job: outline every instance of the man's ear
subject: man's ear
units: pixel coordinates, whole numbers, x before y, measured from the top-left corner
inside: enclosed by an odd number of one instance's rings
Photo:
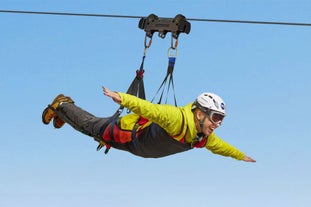
[[[201,120],[202,114],[203,112],[199,109],[198,108],[195,114],[197,120]]]

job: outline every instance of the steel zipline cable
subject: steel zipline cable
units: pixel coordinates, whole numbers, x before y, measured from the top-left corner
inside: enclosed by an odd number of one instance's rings
[[[0,10],[0,13],[7,13],[24,14],[45,15],[56,15],[71,16],[92,17],[113,18],[126,18],[128,19],[133,18],[138,19],[146,17],[144,16],[140,16],[122,15],[96,14],[78,13],[58,12],[51,12],[31,11],[11,10]],[[240,20],[225,20],[219,19],[191,18],[187,18],[188,21],[209,22],[228,23],[232,23],[253,24],[257,24],[276,25],[297,26],[311,26],[311,23],[286,22],[268,21],[260,21]],[[160,17],[163,18],[167,18],[165,17]]]

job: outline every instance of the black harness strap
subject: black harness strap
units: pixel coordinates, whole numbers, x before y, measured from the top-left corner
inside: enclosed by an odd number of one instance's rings
[[[141,65],[139,70],[136,71],[136,76],[129,87],[127,91],[128,94],[134,95],[140,98],[145,99],[146,99],[145,94],[144,83],[143,79],[144,69],[143,70],[144,64],[145,56],[143,56]]]
[[[132,82],[127,91],[128,94],[134,95],[140,98],[145,99],[146,99],[144,86],[143,77],[144,71],[143,66],[144,68],[145,54],[142,59],[142,62],[140,66],[140,69],[136,71],[136,75]],[[113,133],[113,128],[116,121],[124,110],[124,106],[120,106],[118,110],[114,113],[114,115],[109,118],[102,127],[100,131],[101,136],[109,125],[110,124],[111,124],[110,131],[109,130],[110,137],[112,141],[114,140]],[[98,138],[94,138],[95,140],[99,142],[97,149],[98,152],[104,145],[100,142],[102,142],[102,140],[98,140]],[[107,147],[105,151],[105,154],[107,154],[110,148],[111,147]]]
[[[130,144],[134,147],[132,148],[137,148],[136,142],[135,142],[137,130],[138,129],[138,125],[136,124],[133,129],[132,132],[132,140]]]

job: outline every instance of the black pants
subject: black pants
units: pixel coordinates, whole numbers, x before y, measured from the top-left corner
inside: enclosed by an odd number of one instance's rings
[[[138,156],[149,158],[155,158],[162,157],[181,152],[191,149],[190,144],[186,143],[182,143],[172,138],[163,128],[158,125],[153,123],[149,126],[143,129],[142,133],[138,137],[127,143],[118,143],[112,140],[108,142],[104,141],[112,147],[122,150],[130,152]],[[56,114],[63,120],[77,130],[85,134],[98,140],[102,140],[102,128],[110,117],[105,118],[101,118],[97,117],[82,109],[74,104],[68,103],[63,103],[56,109]]]
[[[56,113],[61,119],[70,125],[77,130],[81,132],[86,135],[90,136],[94,138],[101,139],[101,135],[100,132],[101,128],[104,124],[109,118],[109,117],[105,118],[101,118],[97,117],[82,109],[74,104],[68,103],[63,103],[57,108]]]

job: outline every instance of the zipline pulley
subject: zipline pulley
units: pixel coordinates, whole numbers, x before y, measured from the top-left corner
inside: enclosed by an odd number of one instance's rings
[[[179,14],[174,17],[176,18],[160,18],[154,14],[150,14],[149,16],[145,18],[141,18],[139,22],[139,28],[144,30],[149,38],[152,38],[154,32],[158,32],[158,36],[161,38],[165,38],[167,32],[171,32],[173,38],[178,39],[178,37],[180,33],[184,33],[189,34],[191,27],[191,25],[186,19],[183,15]]]

